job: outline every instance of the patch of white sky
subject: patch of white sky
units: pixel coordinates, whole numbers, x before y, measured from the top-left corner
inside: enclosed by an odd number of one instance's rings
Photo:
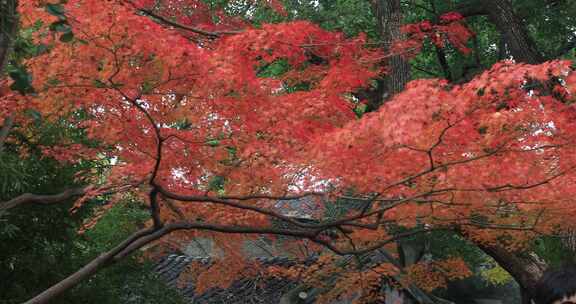
[[[187,169],[183,167],[175,167],[177,168],[172,168],[171,173],[175,180],[176,180],[188,185],[192,184],[192,182],[187,176]]]
[[[292,173],[287,176],[291,181],[287,188],[289,192],[296,193],[304,192],[308,191],[319,192],[328,192],[334,185],[338,183],[338,179],[329,179],[323,178],[317,175],[314,171],[314,167],[310,166],[298,169],[294,169],[295,173]]]

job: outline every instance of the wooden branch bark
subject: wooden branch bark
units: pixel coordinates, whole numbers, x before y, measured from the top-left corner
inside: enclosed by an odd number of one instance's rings
[[[0,202],[0,212],[6,211],[21,205],[28,204],[41,204],[46,205],[58,203],[78,196],[82,195],[86,193],[86,187],[80,187],[78,188],[73,188],[69,189],[57,194],[47,195],[42,195],[27,193],[21,195],[15,198],[5,202]]]
[[[131,244],[147,235],[152,233],[153,229],[144,229],[135,233],[124,241],[108,252],[102,254],[76,272],[51,287],[23,304],[40,304],[49,303],[61,294],[77,285],[85,279],[89,277],[112,262],[113,258]]]
[[[525,297],[528,302],[531,297],[531,294],[535,287],[539,279],[545,270],[546,265],[538,262],[538,257],[533,253],[525,253],[513,252],[497,244],[488,244],[480,243],[467,236],[466,234],[462,234],[463,237],[476,245],[481,250],[496,261],[500,267],[501,267],[509,273],[519,285],[524,299]]]
[[[100,270],[122,259],[151,242],[159,239],[164,236],[176,231],[197,229],[198,230],[207,230],[216,232],[238,234],[271,234],[282,235],[312,239],[316,238],[316,231],[297,231],[286,229],[266,228],[259,228],[240,226],[228,226],[197,222],[177,222],[164,225],[160,228],[154,228],[143,229],[135,233],[118,245],[107,252],[102,254],[77,271],[33,298],[23,304],[40,304],[49,303],[61,294],[77,285]]]
[[[197,34],[205,36],[212,39],[217,38],[223,35],[229,35],[238,34],[243,32],[242,30],[234,31],[219,31],[215,32],[203,30],[195,27],[189,26],[175,22],[157,14],[150,10],[140,8],[138,11],[143,14],[151,17],[163,24],[170,26],[174,28],[191,32]]]

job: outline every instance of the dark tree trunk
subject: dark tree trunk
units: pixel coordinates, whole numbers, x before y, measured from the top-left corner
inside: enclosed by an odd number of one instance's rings
[[[502,39],[509,54],[518,62],[533,64],[537,64],[546,60],[537,49],[535,43],[528,33],[525,25],[522,19],[515,13],[514,8],[510,0],[470,0],[464,2],[457,7],[457,11],[466,17],[481,15],[486,15],[490,21],[495,25],[500,33]]]
[[[8,56],[11,51],[18,27],[17,6],[19,1],[15,0],[0,0],[0,78],[3,77],[3,73],[8,60]],[[2,126],[0,128],[0,154],[4,147],[4,143],[11,129],[14,122],[14,112],[12,114],[4,118]],[[0,89],[0,95],[2,94]]]
[[[519,285],[523,303],[531,304],[530,303],[532,297],[531,292],[535,287],[539,279],[547,267],[545,263],[538,258],[535,253],[527,253],[529,254],[512,252],[501,246],[492,244],[488,245],[472,241],[474,243],[486,254],[495,260],[498,264],[501,267],[511,275]]]
[[[531,297],[529,292],[525,289],[521,288],[520,290],[521,300],[521,304],[532,304],[532,297]]]
[[[8,55],[11,50],[14,39],[18,25],[17,11],[16,10],[18,2],[17,0],[0,0],[0,72],[3,71],[8,57]]]
[[[541,63],[545,60],[541,53],[537,50],[535,43],[529,35],[522,19],[514,12],[514,8],[509,0],[474,0],[465,2],[458,10],[465,16],[482,15],[487,15],[488,19],[496,26],[501,36],[501,52],[513,57],[518,62],[533,64]],[[485,253],[491,257],[504,269],[513,277],[520,287],[521,297],[521,304],[531,304],[531,293],[546,267],[545,263],[539,260],[535,254],[523,254],[511,252],[501,246],[480,244],[476,245]]]
[[[515,13],[510,0],[473,0],[464,3],[458,10],[465,16],[482,15],[487,15],[490,22],[494,23],[500,33],[501,40],[500,47],[502,52],[504,51],[518,62],[534,64],[542,63],[545,59],[537,49],[535,43],[529,35],[521,18]],[[534,254],[524,254],[511,252],[501,246],[480,244],[477,243],[478,247],[485,253],[491,257],[505,270],[513,277],[520,287],[522,304],[531,304],[531,292],[542,275],[547,266]]]
[[[570,252],[571,260],[565,262],[572,263],[570,264],[576,263],[576,230],[572,229],[562,234],[562,242],[563,246]]]
[[[491,257],[503,268],[515,278],[520,286],[527,289],[533,288],[538,280],[542,273],[540,267],[536,267],[533,262],[526,258],[522,257],[518,254],[510,251],[498,245],[491,245],[479,244],[478,247],[485,253]]]
[[[542,54],[537,50],[536,45],[529,35],[523,22],[514,11],[513,7],[509,0],[488,0],[486,4],[490,6],[489,20],[494,23],[499,30],[506,43],[508,49],[513,58],[517,61],[532,64],[537,64],[544,61]]]
[[[373,11],[377,21],[377,25],[384,44],[384,51],[389,52],[393,43],[398,40],[404,39],[401,30],[403,16],[402,13],[400,0],[375,0],[373,3]],[[376,97],[369,101],[369,110],[373,111],[377,109],[387,100],[403,90],[406,84],[410,79],[410,64],[400,55],[396,55],[387,59],[385,64],[389,72],[379,84],[380,88]]]
[[[458,7],[458,11],[466,17],[478,15],[486,15],[490,21],[496,26],[501,36],[501,52],[505,52],[512,57],[518,62],[534,64],[542,63],[545,59],[537,49],[535,43],[529,35],[522,19],[514,12],[514,8],[509,0],[471,0],[465,2]],[[538,260],[538,257],[533,254],[524,255],[512,252],[498,245],[477,244],[476,245],[484,252],[491,257],[504,269],[513,277],[520,287],[522,300],[522,304],[531,304],[531,292],[546,268],[545,264]]]

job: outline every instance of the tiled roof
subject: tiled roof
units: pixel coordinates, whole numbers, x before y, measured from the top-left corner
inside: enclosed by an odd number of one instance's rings
[[[203,265],[209,266],[211,262],[211,258],[203,257],[199,258],[175,254],[171,254],[164,257],[156,263],[154,270],[168,285],[178,290],[190,303],[199,304],[278,304],[281,297],[287,292],[298,285],[296,282],[287,279],[267,277],[246,278],[235,281],[230,287],[225,289],[219,288],[213,288],[201,294],[196,294],[194,282],[186,282],[183,287],[182,284],[178,284],[178,277],[186,268],[190,263],[199,263]],[[291,258],[277,256],[279,257],[263,257],[255,258],[254,260],[264,266],[272,266],[289,267],[294,265],[298,262]],[[307,263],[312,262],[312,258],[310,261],[305,261],[302,263]]]

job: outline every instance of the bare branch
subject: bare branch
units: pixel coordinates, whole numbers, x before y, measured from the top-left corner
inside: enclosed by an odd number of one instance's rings
[[[157,187],[153,186],[152,189],[149,194],[150,206],[150,211],[151,215],[154,225],[155,228],[160,228],[164,225],[160,217],[160,207],[158,201],[158,191]]]
[[[122,251],[128,246],[134,242],[153,232],[153,229],[144,229],[135,233],[111,250],[102,254],[71,275],[46,290],[23,304],[39,304],[50,303],[55,297],[72,288],[101,269],[110,264],[118,253]]]
[[[143,14],[151,17],[164,24],[171,26],[175,28],[192,32],[198,34],[206,36],[212,39],[217,38],[223,35],[229,35],[238,34],[243,32],[242,30],[232,31],[219,31],[215,32],[203,30],[198,28],[185,25],[168,19],[155,13],[150,10],[140,8],[138,11]]]
[[[40,195],[28,193],[23,194],[15,198],[5,202],[0,202],[0,212],[6,211],[10,209],[21,205],[28,204],[37,204],[48,205],[58,203],[79,196],[86,194],[87,187],[81,187],[79,188],[75,188],[69,189],[57,194],[49,195]]]
[[[175,231],[188,230],[201,230],[232,234],[258,234],[281,235],[309,239],[316,242],[320,230],[304,230],[284,229],[268,227],[256,227],[233,225],[222,225],[200,222],[189,222],[183,221],[181,222],[169,223],[165,225],[160,229],[155,230],[154,232],[139,239],[128,246],[114,257],[115,260],[120,260],[135,250],[140,248],[145,245]]]
[[[247,199],[247,197],[212,197],[206,196],[184,195],[173,193],[160,186],[156,186],[159,193],[168,198],[185,202],[208,202],[232,207],[255,212],[279,219],[299,227],[308,228],[313,228],[318,227],[318,225],[306,224],[298,221],[291,217],[285,216],[277,212],[271,210],[250,205],[242,204],[238,202],[234,201],[234,199],[243,198]],[[259,198],[271,199],[267,196],[255,196],[250,199]]]

